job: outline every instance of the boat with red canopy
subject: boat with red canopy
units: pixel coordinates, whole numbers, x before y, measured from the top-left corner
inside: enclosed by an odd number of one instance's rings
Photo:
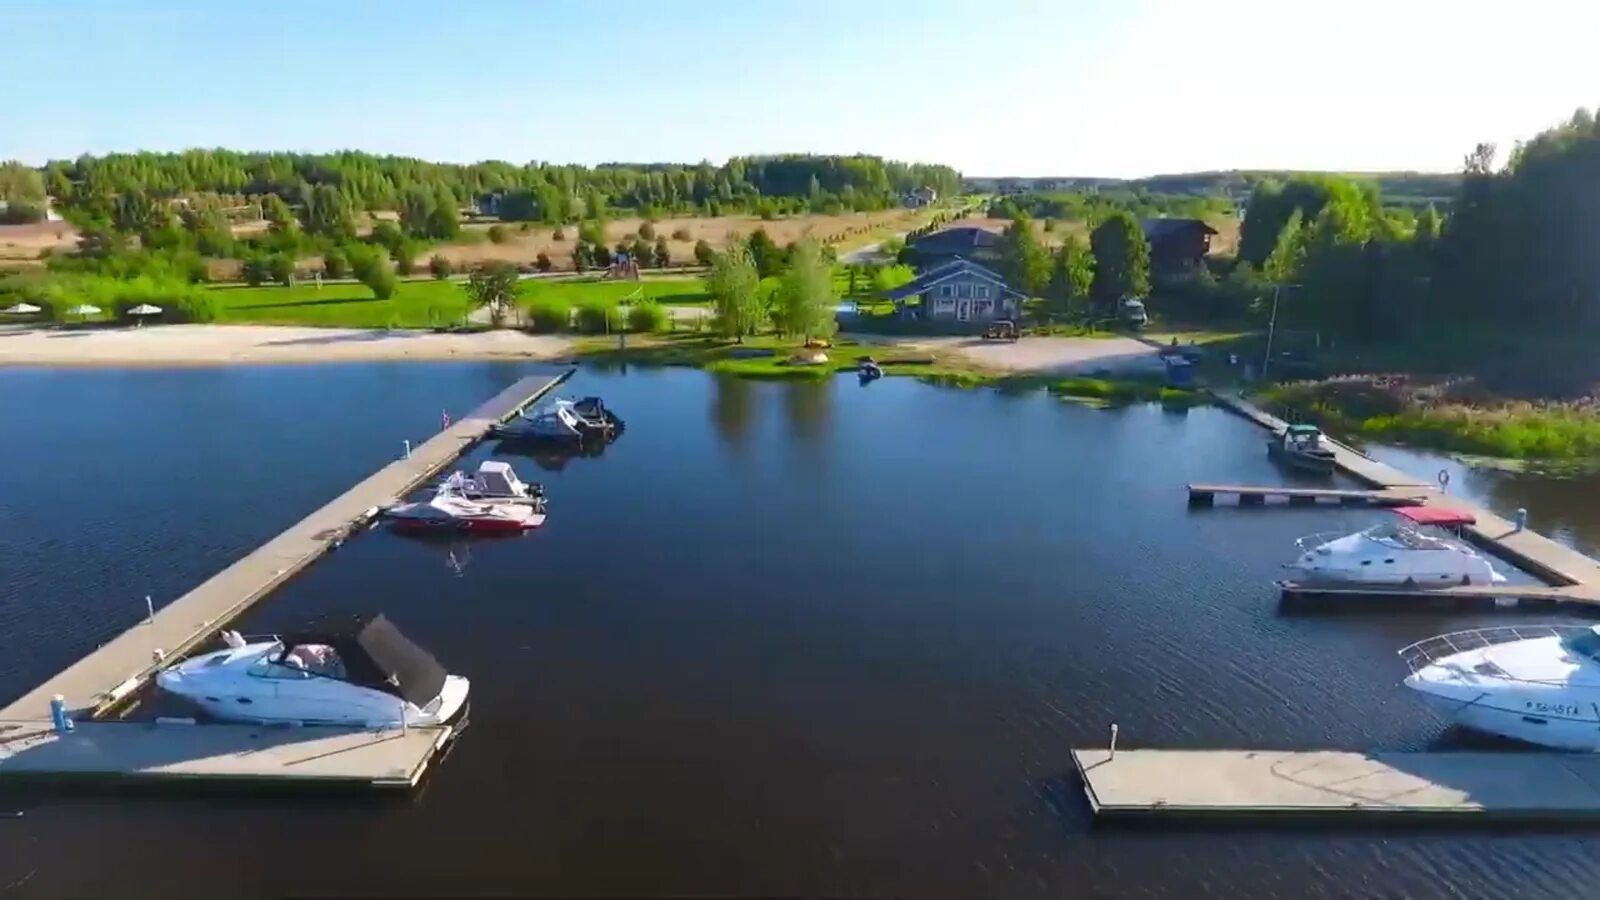
[[[1392,585],[1397,584],[1421,587],[1467,584],[1490,584],[1506,581],[1485,556],[1477,552],[1462,536],[1461,527],[1476,523],[1472,514],[1446,507],[1404,506],[1392,509],[1393,517],[1362,531],[1330,539],[1328,534],[1311,535],[1296,541],[1302,552],[1291,567],[1302,581]]]

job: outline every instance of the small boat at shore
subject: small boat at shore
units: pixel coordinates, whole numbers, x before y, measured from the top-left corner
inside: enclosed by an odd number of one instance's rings
[[[1290,567],[1303,582],[1431,587],[1471,584],[1494,584],[1507,580],[1490,563],[1460,536],[1459,528],[1476,522],[1473,516],[1459,511],[1427,506],[1404,506],[1391,509],[1394,517],[1362,531],[1330,540],[1324,535],[1310,535],[1296,541],[1303,552]]]
[[[1473,730],[1564,751],[1600,752],[1600,626],[1559,624],[1505,626],[1442,634],[1408,646],[1399,651],[1411,671],[1403,685],[1422,694],[1436,710],[1456,725]]]
[[[434,657],[407,638],[381,614],[281,638],[249,642],[235,632],[225,632],[226,649],[196,656],[157,674],[157,687],[220,720],[264,724],[333,725],[366,728],[436,725],[449,722],[464,710],[470,687],[468,678],[447,673]]]
[[[1291,468],[1321,474],[1331,474],[1335,466],[1335,453],[1323,443],[1323,435],[1318,427],[1307,424],[1291,425],[1281,434],[1268,441],[1268,454]]]
[[[858,364],[857,371],[859,379],[863,383],[881,378],[884,374],[880,365],[869,356],[861,359]]]
[[[386,510],[385,514],[397,530],[417,532],[444,531],[462,531],[476,533],[517,533],[540,526],[546,521],[542,503],[532,504],[516,501],[486,501],[469,499],[448,482],[439,487],[431,499],[399,504]]]
[[[614,440],[624,427],[621,419],[608,409],[599,397],[587,397],[577,401],[558,399],[548,405],[521,415],[508,422],[491,429],[491,435],[504,440],[526,440],[559,443],[582,443]]]

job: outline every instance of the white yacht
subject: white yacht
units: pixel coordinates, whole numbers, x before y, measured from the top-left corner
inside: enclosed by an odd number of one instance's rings
[[[157,687],[191,703],[210,716],[229,721],[271,724],[337,725],[370,728],[435,725],[449,721],[462,711],[471,687],[467,678],[448,674],[432,656],[405,637],[384,616],[355,620],[340,627],[251,643],[233,631],[223,633],[228,648],[189,659],[157,674]]]
[[[1466,584],[1490,584],[1506,581],[1490,562],[1459,536],[1459,527],[1475,522],[1471,515],[1450,509],[1422,506],[1407,506],[1393,509],[1394,517],[1362,531],[1330,540],[1328,535],[1313,535],[1296,541],[1303,552],[1290,567],[1300,581],[1369,584],[1401,584],[1420,587]]]
[[[1488,628],[1442,635],[1413,644],[1399,651],[1412,671],[1403,684],[1423,694],[1443,714],[1457,724],[1475,730],[1553,748],[1589,752],[1600,751],[1600,626],[1549,625]]]

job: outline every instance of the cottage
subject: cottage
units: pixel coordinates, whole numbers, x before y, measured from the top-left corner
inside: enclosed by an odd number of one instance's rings
[[[945,228],[912,241],[908,249],[909,262],[914,266],[925,271],[939,268],[959,258],[984,264],[992,264],[1000,260],[1000,247],[999,236],[988,230],[972,227]]]
[[[926,186],[905,194],[904,204],[909,208],[923,208],[934,204],[938,198],[938,192],[934,188]]]
[[[1015,320],[1019,316],[1024,295],[1008,287],[1002,278],[992,270],[968,260],[957,258],[941,266],[925,271],[915,280],[888,293],[887,297],[895,303],[901,317],[941,321],[968,322],[988,322],[1000,319]],[[911,303],[914,298],[919,302],[914,309]]]
[[[1157,273],[1177,273],[1191,270],[1203,264],[1204,257],[1210,252],[1210,239],[1217,231],[1202,220],[1179,218],[1154,218],[1141,220],[1141,228],[1150,246],[1151,270]]]

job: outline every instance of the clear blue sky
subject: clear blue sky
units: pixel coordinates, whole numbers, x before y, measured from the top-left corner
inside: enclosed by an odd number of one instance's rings
[[[443,160],[691,161],[765,152],[858,152],[951,164],[972,175],[1138,175],[1217,168],[1452,169],[1479,139],[1509,144],[1600,100],[1600,2],[1528,0],[1478,12],[1458,0],[1354,0],[1299,3],[1288,0],[834,0],[653,2],[333,0],[0,0],[0,76],[8,97],[0,113],[0,157],[36,162],[88,152],[204,146],[306,150],[353,148]]]

